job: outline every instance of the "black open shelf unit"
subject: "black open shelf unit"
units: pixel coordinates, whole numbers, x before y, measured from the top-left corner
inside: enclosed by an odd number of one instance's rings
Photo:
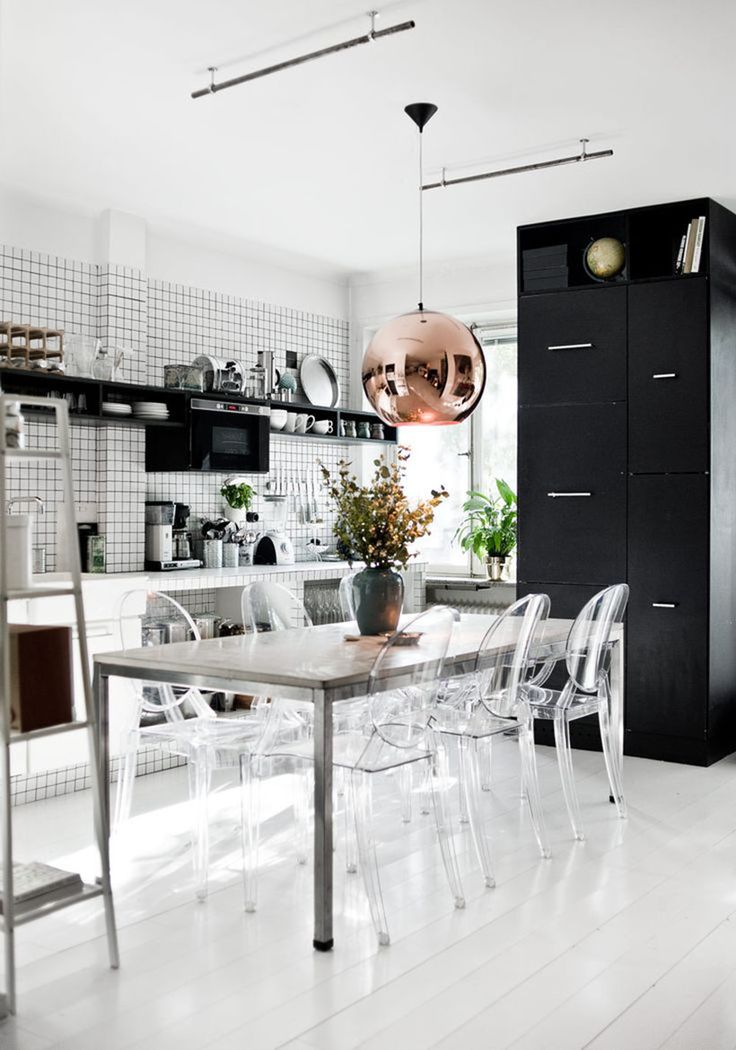
[[[586,600],[610,583],[627,582],[630,588],[626,631],[625,752],[635,756],[707,765],[736,750],[736,652],[733,609],[736,590],[736,412],[736,215],[711,199],[697,199],[519,228],[518,250],[569,245],[569,286],[532,294],[518,287],[518,485],[519,519],[517,594],[548,593],[554,617],[574,618]],[[628,246],[624,279],[598,284],[589,280],[582,267],[582,250],[591,237],[618,235]],[[699,273],[681,276],[674,272],[681,239],[689,222],[702,215],[706,221]],[[570,734],[575,747],[600,747],[597,721],[583,718],[574,721]],[[536,740],[553,744],[553,723],[536,721]],[[558,250],[533,255],[532,260],[561,258]],[[558,689],[564,677],[549,679]],[[520,283],[526,269],[519,259]]]
[[[605,287],[618,284],[628,285],[652,280],[677,279],[690,280],[707,277],[710,271],[710,220],[712,203],[707,197],[594,215],[576,217],[520,227],[517,232],[517,287],[520,296],[541,294],[553,290]],[[560,276],[554,289],[529,289],[525,287],[524,272],[525,252],[553,248],[564,250],[567,266],[567,277]],[[626,263],[622,273],[607,281],[597,281],[586,272],[583,262],[585,252],[591,241],[603,237],[614,237],[625,245]],[[681,239],[690,221],[704,215],[706,219],[700,266],[696,274],[676,274],[676,265]]]
[[[364,445],[395,444],[398,439],[398,428],[383,424],[384,435],[383,439],[371,438],[345,437],[341,435],[342,421],[348,419],[357,423],[366,422],[372,425],[382,420],[373,412],[334,407],[318,406],[299,401],[271,401],[271,411],[281,409],[297,413],[305,413],[313,415],[316,421],[332,421],[334,432],[324,435],[310,433],[298,434],[272,430],[271,437],[302,440],[336,441],[342,444],[359,444]]]
[[[83,412],[77,408],[70,412],[70,421],[75,424],[91,426],[184,427],[188,420],[189,401],[192,397],[268,405],[269,401],[256,401],[225,392],[193,392],[148,385],[101,381],[89,378],[71,377],[62,373],[4,367],[0,371],[0,391],[4,393],[38,397],[73,394],[76,401],[83,395],[86,403]],[[379,418],[372,412],[312,405],[308,403],[271,401],[271,408],[312,414],[318,420],[330,420],[333,424],[333,433],[324,435],[294,434],[272,431],[270,435],[293,440],[336,442],[344,444],[396,444],[397,429],[384,424],[384,439],[341,437],[341,423],[343,419],[375,423]],[[118,416],[103,413],[102,404],[107,401],[132,404],[139,400],[151,400],[166,404],[169,410],[168,421],[146,420],[132,416]],[[29,407],[25,411],[26,415],[41,418],[52,415],[52,409]]]

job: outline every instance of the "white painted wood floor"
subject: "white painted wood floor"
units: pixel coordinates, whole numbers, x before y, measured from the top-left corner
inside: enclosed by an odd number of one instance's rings
[[[609,804],[600,754],[575,753],[588,836],[584,844],[570,841],[551,749],[538,749],[554,856],[540,861],[518,795],[517,757],[511,740],[498,746],[494,791],[488,799],[495,831],[498,887],[484,890],[464,827],[456,830],[468,901],[465,911],[453,910],[427,816],[402,826],[391,781],[379,794],[386,898],[394,943],[384,950],[377,947],[359,877],[343,874],[339,849],[336,858],[336,950],[322,955],[311,950],[311,872],[293,861],[288,777],[273,782],[263,802],[268,814],[259,912],[243,914],[238,857],[236,793],[225,785],[215,795],[212,893],[202,906],[191,898],[184,776],[180,770],[143,778],[137,785],[136,812],[114,861],[122,966],[116,974],[108,969],[100,908],[96,901],[20,929],[19,1017],[0,1024],[0,1050],[204,1050],[399,1048],[558,1050],[591,1047],[600,1050],[735,1050],[736,1036],[736,760],[727,760],[707,770],[632,759],[625,760],[630,819],[622,824]],[[21,859],[43,858],[69,867],[90,865],[89,792],[22,807],[16,814],[17,851]]]

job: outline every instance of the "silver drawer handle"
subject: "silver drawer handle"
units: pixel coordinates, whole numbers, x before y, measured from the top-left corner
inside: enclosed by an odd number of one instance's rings
[[[559,492],[554,491],[546,493],[549,498],[571,497],[591,497],[593,493],[588,491],[586,492],[582,491],[578,492]]]
[[[673,379],[677,377],[677,373],[671,372],[673,373],[658,373],[652,374],[651,378],[655,380],[666,379]]]
[[[678,603],[673,602],[671,603],[663,602],[652,602],[651,604],[653,608],[661,608],[672,609],[676,608]]]
[[[550,345],[546,348],[550,351],[562,350],[583,349],[593,348],[594,344],[592,343],[580,343],[576,344],[572,344]]]

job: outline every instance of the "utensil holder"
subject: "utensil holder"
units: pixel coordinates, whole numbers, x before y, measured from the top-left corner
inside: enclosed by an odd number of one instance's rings
[[[203,539],[203,560],[205,568],[222,568],[223,562],[223,544],[221,539]]]
[[[226,568],[234,568],[238,567],[239,561],[239,544],[235,543],[224,543],[222,546],[222,565]]]

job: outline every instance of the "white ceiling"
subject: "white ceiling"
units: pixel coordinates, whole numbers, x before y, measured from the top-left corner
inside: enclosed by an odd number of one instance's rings
[[[343,274],[409,265],[416,254],[416,132],[401,110],[408,101],[433,100],[441,109],[425,132],[425,171],[433,173],[443,164],[453,173],[574,153],[580,135],[591,137],[590,149],[614,147],[614,159],[425,194],[427,260],[511,257],[516,224],[572,214],[706,194],[736,206],[736,138],[733,134],[736,5],[730,0],[555,0],[415,0],[383,6],[379,27],[414,17],[416,30],[193,102],[189,91],[207,82],[206,65],[217,64],[224,78],[366,31],[367,21],[360,0],[0,0],[0,142],[3,182],[26,193],[54,197],[93,212],[111,206],[139,214],[154,224],[192,228],[313,259]]]

